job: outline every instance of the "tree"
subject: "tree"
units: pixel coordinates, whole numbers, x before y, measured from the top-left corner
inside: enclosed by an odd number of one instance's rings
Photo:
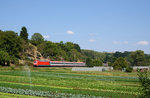
[[[74,48],[74,44],[71,42],[66,42],[65,45],[65,51],[67,52],[72,51],[70,50]]]
[[[57,44],[64,50],[65,49],[65,45],[64,45],[63,41],[59,41],[61,42]]]
[[[26,27],[22,27],[20,33],[20,37],[26,41],[27,43],[28,39],[28,35]]]
[[[5,65],[9,66],[10,64],[10,57],[8,53],[3,51],[0,51],[0,65],[5,66]],[[6,65],[6,63],[7,63],[7,64]]]
[[[6,31],[4,32],[0,32],[0,50],[7,52],[10,56],[14,56],[18,58],[19,58],[19,54],[23,49],[23,41],[15,32],[11,31]]]
[[[142,66],[144,63],[145,57],[144,52],[145,51],[139,50],[136,51],[131,53],[131,55],[130,55],[132,59],[132,65],[135,66]]]
[[[31,38],[31,42],[32,44],[37,46],[38,45],[44,42],[44,40],[43,36],[39,33],[34,33]]]
[[[103,65],[101,61],[99,60],[93,59],[95,60],[92,60],[93,67],[94,66],[102,66]]]
[[[123,53],[118,51],[113,54],[113,56],[117,58],[119,57],[123,57],[122,53],[123,55]]]
[[[86,56],[92,59],[97,59],[103,61],[104,61],[106,55],[104,54],[106,53],[103,53],[91,50],[84,50],[82,49],[81,53],[85,56]]]
[[[75,49],[71,49],[68,53],[67,51],[68,58],[69,56],[69,61],[72,61],[77,62],[81,57],[81,53],[79,52]]]
[[[81,52],[80,46],[78,44],[74,44],[74,48],[79,52]]]
[[[149,79],[150,76],[147,71],[144,70],[143,72],[139,70],[138,69],[138,74],[137,74],[141,85],[140,92],[141,93],[140,97],[143,98],[150,98],[150,77]]]
[[[86,61],[86,65],[89,67],[93,67],[92,60],[91,58],[87,58]]]
[[[150,54],[148,55],[149,54],[145,54],[144,66],[149,66],[150,64]]]
[[[62,51],[60,46],[57,45],[57,44],[50,41],[46,41],[48,42],[45,42],[43,46],[43,50],[41,52],[43,56],[47,58],[48,56],[52,59],[57,60],[63,56],[62,54],[61,56]]]
[[[112,66],[113,66],[114,69],[118,70],[122,70],[122,68],[128,68],[128,62],[122,57],[120,57],[116,59]]]
[[[115,61],[112,53],[105,53],[105,55],[106,55],[104,59],[104,63],[113,63]]]

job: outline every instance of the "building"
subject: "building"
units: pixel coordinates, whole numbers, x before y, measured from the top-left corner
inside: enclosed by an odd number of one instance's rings
[[[139,70],[137,69],[142,70],[150,70],[150,66],[133,66],[133,70]]]

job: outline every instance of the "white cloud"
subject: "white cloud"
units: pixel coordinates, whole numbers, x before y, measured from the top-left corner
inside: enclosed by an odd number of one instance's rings
[[[141,41],[137,42],[138,45],[142,45],[146,46],[150,44],[146,41]]]
[[[95,42],[97,40],[91,39],[90,38],[89,42]]]
[[[75,33],[73,31],[69,30],[68,29],[67,34],[73,35]]]
[[[44,35],[43,37],[44,39],[48,39],[50,37],[48,35]]]

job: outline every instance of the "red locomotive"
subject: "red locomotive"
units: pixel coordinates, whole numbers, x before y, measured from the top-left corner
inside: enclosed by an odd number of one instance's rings
[[[61,61],[55,61],[41,60],[35,60],[33,64],[35,66],[45,66],[58,67],[83,67],[87,65],[83,62],[75,62]]]
[[[33,64],[35,66],[50,66],[50,62],[46,60],[35,60]]]

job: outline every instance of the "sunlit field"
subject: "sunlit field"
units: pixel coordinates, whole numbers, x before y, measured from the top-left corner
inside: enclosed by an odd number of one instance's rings
[[[137,76],[137,72],[128,73],[116,71],[110,72],[79,72],[71,71],[71,68],[66,68],[60,67],[62,68],[48,67],[43,67],[45,68],[39,67],[30,67],[26,66],[28,67],[20,67],[16,68],[6,67],[1,67],[0,76],[0,96],[2,96],[6,98],[10,98],[10,97],[14,98],[18,96],[18,97],[22,97],[26,98],[31,97],[31,98],[40,97],[51,97],[53,98],[58,97],[71,98],[69,97],[75,98],[80,97],[85,98],[89,98],[93,97],[94,98],[100,97],[127,98],[125,97],[133,98],[137,97],[139,94],[139,90],[138,90],[140,86]]]

